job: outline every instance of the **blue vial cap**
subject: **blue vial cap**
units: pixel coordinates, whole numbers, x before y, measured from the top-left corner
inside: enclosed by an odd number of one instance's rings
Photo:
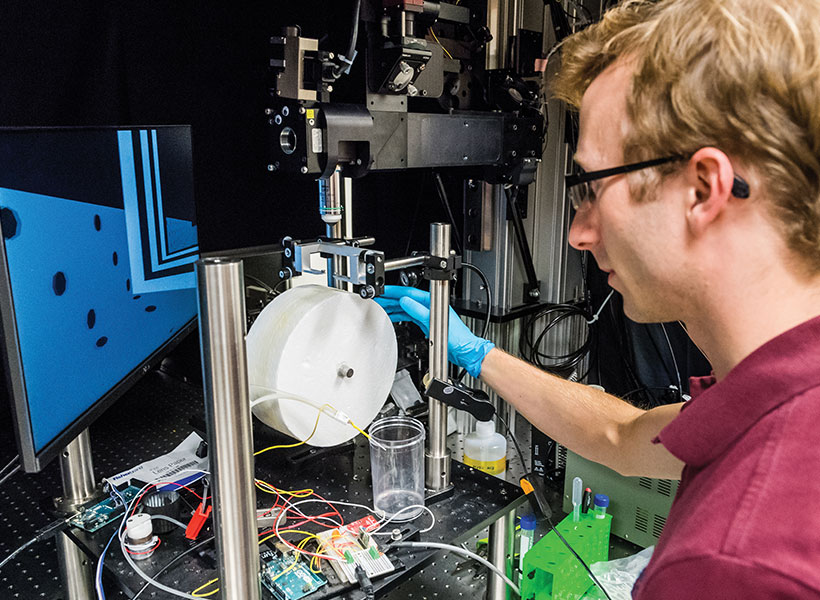
[[[595,494],[594,499],[594,506],[607,507],[609,506],[610,500],[608,496],[604,494]]]
[[[536,530],[536,518],[534,514],[530,513],[527,513],[520,516],[520,528],[527,530]]]

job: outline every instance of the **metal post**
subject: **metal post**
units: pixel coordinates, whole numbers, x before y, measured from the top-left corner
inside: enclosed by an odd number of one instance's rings
[[[504,572],[511,580],[513,572],[512,563],[514,548],[515,520],[515,510],[512,510],[490,526],[488,545],[488,560]],[[504,580],[495,573],[491,571],[489,575],[486,600],[505,600],[511,596]]]
[[[430,280],[429,374],[431,378],[448,379],[448,353],[449,279]],[[450,454],[446,444],[447,424],[447,406],[429,397],[429,424],[428,447],[426,455],[426,487],[434,492],[450,487]],[[450,257],[450,224],[432,223],[430,230],[430,255],[445,261]]]
[[[329,178],[319,179],[320,197],[320,216],[326,224],[326,234],[327,238],[340,239],[344,237],[342,202],[342,182],[341,171],[338,167]],[[334,256],[327,259],[327,272],[328,286],[346,290],[345,282],[336,280],[333,275],[346,275],[345,263],[342,256]]]
[[[60,455],[60,462],[63,491],[63,497],[54,500],[58,512],[68,514],[74,512],[77,508],[99,496],[94,477],[89,433],[86,428],[76,439],[69,443]],[[65,534],[61,532],[56,537],[59,567],[67,600],[91,600],[95,597],[94,584],[94,567],[86,554]]]
[[[246,319],[243,286],[243,264],[240,259],[200,259],[196,265],[198,285],[200,341],[202,355],[206,418],[209,437],[218,566],[222,600],[260,600],[259,564],[255,515],[256,506],[253,479],[252,437],[245,340]]]

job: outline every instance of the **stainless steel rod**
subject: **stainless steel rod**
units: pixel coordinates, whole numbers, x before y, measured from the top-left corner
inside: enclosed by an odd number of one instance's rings
[[[60,455],[61,476],[63,491],[63,496],[60,506],[70,512],[72,506],[78,506],[92,499],[98,494],[95,481],[89,431],[85,429],[75,439],[66,446]]]
[[[402,269],[416,266],[420,266],[424,263],[426,256],[423,255],[419,256],[413,256],[389,260],[385,260],[384,267],[385,272],[388,272]]]
[[[515,510],[511,510],[490,526],[488,545],[488,560],[512,579],[515,523]],[[491,600],[504,600],[512,597],[504,580],[494,572],[490,571],[489,575],[486,599]]]
[[[430,287],[429,372],[431,378],[448,379],[448,361],[447,357],[449,304],[449,280],[431,280]],[[429,409],[429,424],[428,447],[426,455],[426,487],[432,490],[442,490],[450,486],[450,455],[446,445],[447,423],[447,406],[438,401],[428,397]],[[450,224],[434,223],[430,227],[431,255],[446,260],[450,254]]]
[[[222,600],[260,600],[259,555],[257,540],[251,420],[247,375],[247,361],[245,344],[246,322],[243,283],[243,264],[241,260],[212,258],[198,261],[196,265],[198,286],[200,339],[202,355],[206,418],[209,436],[217,554]]]
[[[89,433],[86,428],[60,453],[60,461],[63,496],[54,503],[60,513],[73,513],[79,506],[99,496],[95,481]],[[94,589],[94,567],[86,554],[64,533],[60,532],[55,536],[58,555],[58,563],[67,600],[92,600],[96,595]]]

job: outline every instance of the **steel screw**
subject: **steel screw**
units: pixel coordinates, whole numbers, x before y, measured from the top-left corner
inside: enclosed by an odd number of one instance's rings
[[[284,251],[284,253],[285,257],[289,258],[292,256],[292,252],[290,248],[286,248]]]
[[[299,114],[305,114],[306,110],[303,106],[300,106],[299,109]]]
[[[264,112],[266,116],[267,115],[271,115],[274,111],[270,108],[266,108]]]
[[[277,114],[274,118],[274,123],[278,125],[281,125],[283,121],[282,116]]]
[[[289,109],[287,106],[283,106],[281,112],[283,116],[288,116],[289,114]]]
[[[447,266],[447,261],[445,260],[441,260],[439,264],[442,269],[446,268]]]
[[[375,266],[372,264],[368,264],[366,267],[366,272],[369,274],[374,274],[375,272]]]
[[[275,166],[272,164],[268,164],[267,166],[267,170],[272,172],[273,171],[275,170]]]
[[[308,172],[308,167],[304,166],[303,165],[300,169],[300,172],[303,174],[307,174]]]
[[[540,296],[540,291],[537,289],[531,289],[529,292],[530,297],[533,298],[539,298]]]

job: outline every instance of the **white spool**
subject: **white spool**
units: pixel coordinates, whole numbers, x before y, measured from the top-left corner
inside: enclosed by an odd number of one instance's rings
[[[129,542],[139,544],[151,539],[153,534],[153,529],[150,515],[145,513],[140,513],[130,516],[126,521],[126,534]]]
[[[303,440],[309,436],[316,422],[318,408],[327,403],[346,414],[359,428],[366,428],[379,411],[391,389],[397,361],[397,348],[394,328],[386,313],[374,302],[341,290],[321,286],[307,285],[293,288],[275,298],[258,316],[247,336],[248,374],[252,401],[278,390],[302,397],[310,403],[284,397],[254,405],[253,412],[265,424],[296,439]],[[352,439],[358,431],[322,413],[316,432],[307,444],[324,447],[336,445]]]

